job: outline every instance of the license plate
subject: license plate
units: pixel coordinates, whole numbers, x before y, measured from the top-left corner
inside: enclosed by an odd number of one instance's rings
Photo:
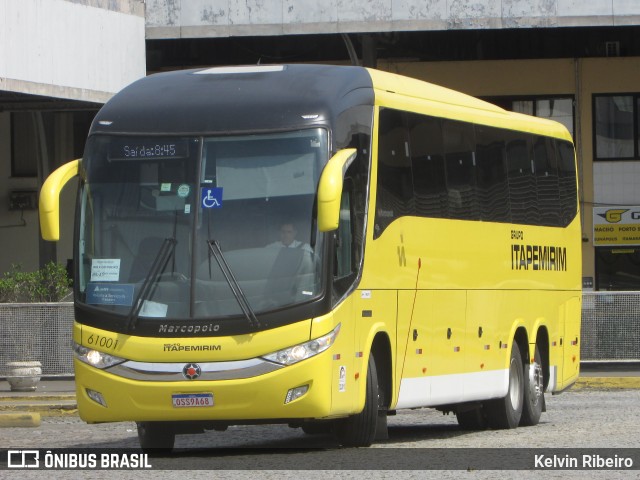
[[[214,406],[214,401],[212,393],[198,393],[194,394],[173,394],[172,397],[173,407],[176,408],[201,407],[210,407]]]

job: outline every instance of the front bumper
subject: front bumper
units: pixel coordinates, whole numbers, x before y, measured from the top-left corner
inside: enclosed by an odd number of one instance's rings
[[[218,380],[206,375],[195,380],[169,381],[160,377],[146,380],[122,376],[122,367],[113,369],[117,374],[92,367],[75,359],[76,384],[79,415],[85,421],[91,423],[121,421],[222,421],[246,423],[288,419],[323,418],[331,415],[331,395],[332,358],[330,350],[293,365],[264,372],[256,371],[256,375],[244,378],[226,378],[234,375],[227,370]],[[173,407],[172,395],[209,393],[213,395],[213,406],[201,407]],[[289,403],[284,403],[288,390],[305,385],[309,387],[305,394]],[[89,397],[88,390],[100,393],[106,405],[102,405]],[[168,370],[161,364],[156,364],[159,371]]]

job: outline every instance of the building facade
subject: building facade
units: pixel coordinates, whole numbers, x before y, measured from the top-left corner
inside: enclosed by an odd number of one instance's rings
[[[144,74],[145,62],[147,72],[210,65],[319,62],[326,63],[357,63],[422,79],[481,97],[510,109],[555,119],[567,125],[575,140],[580,171],[584,285],[587,290],[640,290],[640,3],[635,0],[372,0],[148,0],[144,3],[145,43],[137,37],[124,40],[120,34],[109,36],[114,57],[106,71],[122,68],[118,80],[88,75],[86,63],[74,66],[91,86],[92,95],[82,96],[79,89],[70,97],[88,112],[125,83]],[[103,9],[104,18],[92,18],[94,30],[107,29],[115,17],[129,19],[137,31],[142,2],[58,1],[49,2],[81,9]],[[15,190],[29,190],[40,181],[35,177],[8,174],[11,164],[26,170],[28,166],[6,147],[0,147],[0,166],[5,170],[0,179],[0,198]],[[26,246],[21,258],[37,247],[36,229],[25,227],[2,228],[0,248],[6,248],[10,240]],[[35,211],[3,210],[0,204],[0,222],[35,224]],[[7,145],[9,117],[7,112],[0,113],[0,145]],[[77,153],[69,144],[57,153],[59,160]],[[15,0],[8,5],[40,5],[45,2]],[[29,143],[16,134],[11,148],[21,150],[20,142]],[[51,62],[51,75],[60,74],[57,63]],[[0,79],[4,76],[3,55],[0,49]],[[20,68],[18,57],[13,56],[11,68]],[[65,251],[57,260],[62,262],[71,253]],[[123,8],[116,12],[110,10],[115,4]],[[63,224],[63,235],[72,228]],[[0,261],[0,272],[8,266]]]
[[[33,270],[50,261],[64,263],[72,256],[71,239],[73,228],[73,214],[64,216],[61,243],[55,244],[40,240],[37,207],[37,193],[46,175],[62,163],[82,155],[82,150],[88,127],[96,111],[109,97],[132,81],[145,75],[145,26],[143,1],[134,0],[1,0],[0,5],[0,252],[0,274],[10,269],[12,264],[20,264],[24,270]],[[63,193],[62,204],[67,213],[74,208],[75,192],[72,186]]]

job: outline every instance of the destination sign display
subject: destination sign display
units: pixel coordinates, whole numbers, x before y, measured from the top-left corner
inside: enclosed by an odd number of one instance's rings
[[[189,145],[186,139],[148,138],[144,139],[138,138],[125,138],[121,139],[114,139],[109,146],[109,160],[142,160],[165,159],[174,159],[187,158],[189,155]]]

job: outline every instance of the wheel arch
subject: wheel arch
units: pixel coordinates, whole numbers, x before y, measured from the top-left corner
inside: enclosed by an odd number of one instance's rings
[[[529,365],[533,354],[530,350],[530,346],[529,341],[535,339],[534,348],[538,347],[540,354],[543,372],[544,384],[545,390],[548,386],[550,378],[550,345],[548,328],[544,325],[540,325],[535,333],[535,338],[533,335],[529,336],[524,326],[519,326],[514,335],[514,342],[517,342],[521,353],[524,366]]]
[[[548,387],[550,379],[550,346],[549,333],[547,327],[542,324],[536,333],[536,339],[535,344],[538,348],[540,354],[542,366],[544,386],[545,390]]]
[[[372,343],[370,353],[374,358],[378,375],[378,381],[385,394],[385,407],[389,407],[392,397],[393,373],[392,353],[390,339],[386,332],[380,330],[375,336]]]
[[[522,359],[523,365],[529,364],[529,336],[525,327],[523,326],[519,326],[514,333],[513,342],[517,344],[519,348]]]

